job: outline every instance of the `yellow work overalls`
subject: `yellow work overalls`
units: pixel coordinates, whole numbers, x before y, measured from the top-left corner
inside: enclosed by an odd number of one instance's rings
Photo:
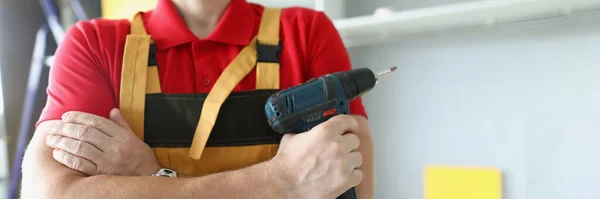
[[[281,9],[265,8],[262,18],[258,35],[250,42],[224,70],[208,94],[162,94],[156,59],[156,49],[150,35],[146,32],[140,13],[136,14],[131,23],[131,31],[127,37],[124,52],[120,90],[120,109],[136,135],[152,147],[161,166],[172,169],[183,175],[190,176],[200,176],[213,173],[242,168],[271,159],[276,153],[282,136],[271,129],[267,122],[264,111],[264,106],[268,97],[279,90],[279,54],[281,50],[279,35]],[[256,65],[256,91],[232,92],[235,87]]]

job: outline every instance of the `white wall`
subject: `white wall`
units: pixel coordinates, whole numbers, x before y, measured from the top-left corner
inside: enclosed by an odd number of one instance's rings
[[[600,143],[600,33],[600,13],[589,13],[583,15],[500,27],[490,30],[396,42],[380,45],[350,49],[354,67],[367,67],[381,69],[394,65],[399,66],[399,71],[380,82],[377,88],[364,97],[376,145],[376,199],[423,199],[423,167],[428,164],[475,165],[498,167],[504,171],[505,199],[600,199]],[[349,1],[350,10],[358,4]]]

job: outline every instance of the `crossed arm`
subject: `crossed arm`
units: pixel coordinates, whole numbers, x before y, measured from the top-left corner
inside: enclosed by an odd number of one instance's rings
[[[172,178],[140,176],[87,175],[70,168],[82,169],[82,161],[76,159],[80,157],[60,150],[56,150],[48,146],[46,138],[57,124],[64,126],[66,121],[60,120],[41,122],[36,132],[25,155],[23,166],[23,179],[22,198],[293,198],[299,195],[294,193],[294,188],[287,180],[280,177],[281,173],[274,169],[269,169],[269,162],[262,163],[242,169],[195,178]],[[361,167],[361,171],[365,173],[362,183],[357,188],[360,199],[373,197],[372,151],[369,146],[370,142],[366,141],[356,150],[365,154],[364,163]],[[94,127],[100,129],[114,129],[119,127],[107,127],[106,125],[116,124],[108,122],[99,126],[97,117],[87,115],[68,121]],[[356,134],[361,140],[370,138],[364,136],[368,131],[364,117],[356,116],[358,127]],[[76,154],[73,149],[66,149]],[[68,145],[62,145],[63,150]]]
[[[113,176],[105,175],[87,176],[64,165],[53,159],[53,149],[47,146],[45,142],[49,129],[56,123],[61,121],[50,121],[40,124],[27,150],[23,164],[22,198],[103,198],[128,198],[240,198],[244,196],[248,198],[280,198],[284,197],[279,184],[276,179],[272,178],[264,164],[259,164],[240,170],[215,174],[199,178],[172,178],[141,176]]]

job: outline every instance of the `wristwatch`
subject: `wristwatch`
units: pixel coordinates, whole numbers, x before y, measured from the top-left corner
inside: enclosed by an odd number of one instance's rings
[[[171,169],[163,168],[162,168],[159,170],[154,174],[152,174],[152,176],[169,177],[177,178],[177,172]]]

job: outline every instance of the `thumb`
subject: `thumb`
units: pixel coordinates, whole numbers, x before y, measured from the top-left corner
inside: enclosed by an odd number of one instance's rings
[[[285,145],[288,141],[289,143],[289,140],[293,138],[295,134],[285,134],[282,138],[280,142],[280,145]]]
[[[117,124],[122,127],[127,129],[131,130],[130,126],[129,125],[125,119],[121,114],[119,109],[115,108],[111,110],[109,114],[109,119]]]

